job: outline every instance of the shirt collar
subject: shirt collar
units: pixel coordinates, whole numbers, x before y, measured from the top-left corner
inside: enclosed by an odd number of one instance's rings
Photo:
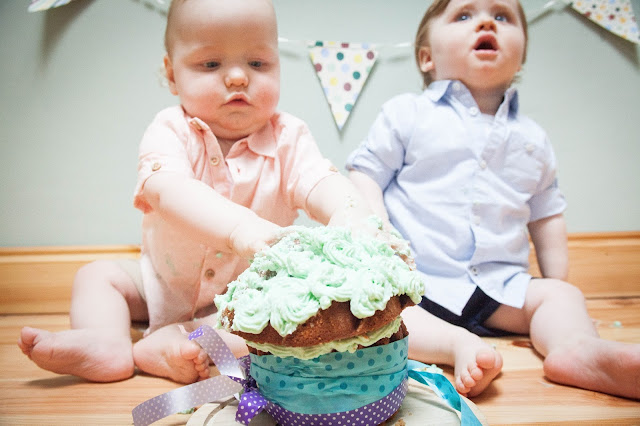
[[[254,152],[260,155],[268,157],[275,157],[276,151],[276,140],[274,128],[271,120],[269,120],[266,125],[261,128],[261,129],[250,135],[245,139],[249,148]]]
[[[237,141],[234,146],[242,143],[246,143],[249,149],[257,154],[268,157],[275,157],[276,149],[276,142],[274,130],[271,119],[267,124],[257,131],[245,138]],[[191,117],[187,115],[188,121],[192,128],[205,134],[211,134],[217,142],[217,139],[206,122],[197,117]]]
[[[460,94],[461,91],[455,89],[456,85],[460,85],[464,90],[464,92],[471,100],[472,98],[465,85],[457,80],[436,80],[429,85],[426,91],[428,97],[434,102],[440,102],[445,95],[455,96],[462,101],[465,96]],[[512,86],[505,93],[503,101],[500,106],[496,115],[502,115],[506,113],[510,116],[517,116],[519,108],[518,93],[516,88]],[[508,107],[508,111],[504,109]]]

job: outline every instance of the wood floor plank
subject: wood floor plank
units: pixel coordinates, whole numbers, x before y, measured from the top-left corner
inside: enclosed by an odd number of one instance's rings
[[[71,424],[86,425],[132,425],[131,410],[139,403],[180,386],[167,380],[140,374],[122,382],[101,384],[91,383],[71,376],[59,375],[42,370],[23,355],[16,344],[21,326],[28,325],[55,331],[67,329],[69,325],[68,314],[49,315],[0,315],[0,424],[55,425]],[[525,335],[507,338],[487,339],[504,355],[504,371],[480,397],[474,398],[474,402],[492,425],[515,424],[557,424],[640,425],[640,402],[556,384],[545,380],[542,370],[542,361],[531,348],[529,340]],[[587,301],[589,311],[603,337],[628,342],[640,343],[640,298],[621,299],[596,299]],[[156,423],[160,425],[185,425],[189,415],[175,415]],[[451,369],[446,369],[447,376],[451,377]]]

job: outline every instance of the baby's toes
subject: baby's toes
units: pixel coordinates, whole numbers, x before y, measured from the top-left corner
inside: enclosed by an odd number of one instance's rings
[[[479,367],[474,365],[470,365],[468,370],[469,370],[470,377],[474,380],[474,384],[471,386],[475,386],[475,382],[481,380],[484,376],[484,371],[480,368]]]
[[[198,360],[202,352],[204,352],[200,346],[196,343],[192,341],[187,341],[180,345],[180,354],[183,359],[187,360],[192,361],[196,364],[200,363]]]
[[[474,381],[472,384],[467,385],[467,384],[471,378],[468,376],[462,377],[464,376],[458,376],[455,381],[455,385],[456,389],[460,394],[465,395],[469,392],[475,383]]]
[[[210,377],[210,371],[207,365],[207,368],[198,371],[199,378],[197,379],[200,380],[206,379]]]

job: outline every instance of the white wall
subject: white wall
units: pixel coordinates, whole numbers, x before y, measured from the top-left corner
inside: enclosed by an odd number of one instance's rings
[[[0,233],[0,246],[140,243],[140,213],[132,207],[132,193],[136,176],[137,146],[143,131],[157,111],[176,102],[157,78],[163,53],[162,40],[165,17],[142,0],[78,0],[49,12],[27,13],[27,1],[0,1]],[[640,48],[602,29],[568,9],[559,8],[530,24],[529,56],[520,85],[522,110],[546,128],[555,146],[560,166],[560,182],[569,201],[567,217],[570,232],[640,230],[640,83]],[[341,168],[348,153],[360,142],[384,101],[397,93],[421,90],[410,48],[382,48],[378,61],[345,128],[338,133],[304,47],[294,43],[281,44],[283,84],[280,107],[307,121],[323,152]],[[281,36],[295,40],[365,41],[384,44],[412,41],[417,25],[429,2],[413,0],[325,0],[321,1],[275,0]],[[546,1],[525,0],[525,9],[533,15]],[[634,9],[640,11],[639,0],[635,0]]]

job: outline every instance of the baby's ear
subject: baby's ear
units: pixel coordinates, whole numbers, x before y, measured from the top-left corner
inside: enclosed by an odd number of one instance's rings
[[[430,47],[424,46],[419,49],[418,54],[419,67],[422,72],[425,73],[432,71],[434,68],[434,64],[431,57]]]
[[[165,74],[170,92],[174,95],[179,95],[176,87],[175,78],[171,61],[167,53],[163,61]]]

